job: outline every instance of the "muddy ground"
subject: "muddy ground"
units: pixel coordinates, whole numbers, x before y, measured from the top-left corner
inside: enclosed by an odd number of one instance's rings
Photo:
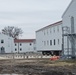
[[[0,60],[0,74],[10,74],[14,73],[17,74],[32,75],[76,75],[76,60],[71,60],[61,61],[63,60],[52,61],[49,59],[29,59],[25,60]]]

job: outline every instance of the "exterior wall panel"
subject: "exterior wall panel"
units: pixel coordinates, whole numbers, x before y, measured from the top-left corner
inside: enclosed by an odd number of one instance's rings
[[[70,5],[64,14],[62,18],[63,18],[63,27],[66,26],[69,28],[69,34],[71,34],[73,33],[76,34],[76,10],[75,7],[76,7],[76,0],[72,0],[71,4]],[[69,39],[69,42],[71,42],[69,43],[69,50],[71,50],[69,51],[71,55],[72,54],[72,46],[71,45],[72,45],[72,42],[71,39]],[[76,37],[75,36],[71,36],[75,38],[73,40],[75,43],[74,45],[75,45],[75,48],[73,53],[75,53],[76,54]],[[66,51],[65,49],[68,48],[68,47],[66,47],[66,44],[68,44],[68,42],[67,41],[64,41],[64,51]],[[72,17],[74,18],[74,28],[73,28],[73,22],[72,22],[72,19],[71,19]],[[67,52],[64,52],[64,55],[69,54],[67,53],[68,52],[68,49]],[[66,40],[65,38],[64,40]],[[74,31],[74,32],[73,31]]]
[[[12,53],[14,49],[14,43],[13,38],[8,36],[1,33],[0,34],[0,54],[1,52],[1,48],[3,47],[5,51],[5,53]],[[1,43],[1,41],[2,40],[5,42]]]
[[[35,40],[31,41],[33,42],[29,41],[30,39],[29,40],[25,39],[24,41],[21,39],[17,39],[14,41],[16,45],[14,51],[14,53],[21,53],[30,52],[34,52],[35,51],[34,47],[35,49]],[[15,51],[15,49],[16,49],[16,50]]]
[[[61,21],[60,23],[54,24],[56,25],[51,25],[47,27],[41,29],[37,31],[36,32],[36,43],[37,45],[36,44],[37,50],[38,51],[55,51],[60,50],[61,52],[62,48],[62,25],[61,27],[62,23]],[[50,44],[50,39],[52,43],[52,45],[50,45]],[[54,43],[54,38],[55,40],[55,46]],[[58,42],[58,38],[59,40],[59,45]]]

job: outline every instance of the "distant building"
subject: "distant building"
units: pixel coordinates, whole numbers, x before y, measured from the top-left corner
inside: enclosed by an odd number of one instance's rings
[[[36,51],[36,43],[35,39],[16,39],[14,40],[13,38],[1,33],[0,34],[0,51],[1,55],[3,53],[19,53],[32,52]]]
[[[43,55],[47,54],[47,55],[51,54],[52,55],[60,55],[62,51],[62,21],[58,21],[60,22],[57,22],[53,24],[51,24],[47,26],[36,31],[36,49],[38,52],[42,52]]]
[[[34,52],[36,50],[35,43],[35,39],[16,39],[14,40],[14,44],[15,48],[14,46],[15,50],[14,48],[14,53],[21,53],[30,52]]]
[[[12,53],[14,48],[14,43],[13,38],[8,36],[1,33],[0,34],[0,53]]]
[[[64,13],[62,17],[63,19],[62,18],[63,22],[63,26],[62,24],[63,30],[63,55],[66,55],[74,57],[76,56],[76,7],[75,9],[76,5],[76,0],[72,0],[70,4]]]

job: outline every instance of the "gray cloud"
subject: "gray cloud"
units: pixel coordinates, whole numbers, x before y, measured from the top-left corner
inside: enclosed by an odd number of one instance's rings
[[[0,27],[1,25],[0,29],[4,28],[6,26],[16,26],[22,28],[22,29],[24,33],[22,39],[23,37],[25,38],[29,37],[28,38],[32,37],[31,38],[35,37],[35,31],[38,30],[38,29],[48,25],[51,23],[61,20],[61,17],[64,11],[70,2],[72,0],[0,0],[0,8],[1,6],[0,11]],[[27,33],[29,35],[26,37],[24,36],[26,36]]]

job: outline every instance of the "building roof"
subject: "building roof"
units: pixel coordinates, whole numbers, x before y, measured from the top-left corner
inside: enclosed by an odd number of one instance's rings
[[[62,21],[57,21],[59,22],[56,22],[47,26],[40,29],[35,32],[37,32],[47,28],[51,26],[54,26],[62,24]]]
[[[31,42],[35,41],[35,39],[15,39],[14,42],[16,43],[20,43]]]
[[[64,13],[63,12],[62,19],[63,17],[71,5],[74,0],[72,0],[70,4],[68,6]]]

